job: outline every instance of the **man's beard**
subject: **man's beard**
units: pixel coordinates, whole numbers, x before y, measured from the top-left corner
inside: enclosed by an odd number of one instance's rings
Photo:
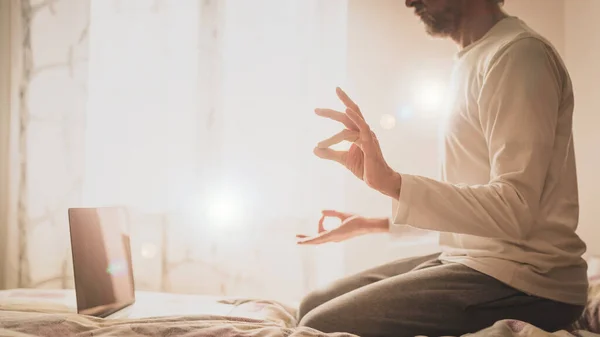
[[[445,37],[451,35],[456,28],[456,23],[460,19],[460,15],[457,13],[448,12],[438,14],[437,17],[425,12],[421,14],[420,17],[422,21],[425,25],[427,33],[433,36]]]

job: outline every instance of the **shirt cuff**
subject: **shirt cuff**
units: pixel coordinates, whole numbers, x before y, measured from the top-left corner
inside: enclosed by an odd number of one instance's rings
[[[411,216],[410,211],[411,207],[410,207],[414,192],[415,184],[416,184],[415,177],[407,174],[402,174],[402,183],[399,197],[398,201],[394,200],[393,199],[392,222],[390,225],[390,231],[394,232],[398,230],[402,230],[405,225],[410,225],[410,220]]]

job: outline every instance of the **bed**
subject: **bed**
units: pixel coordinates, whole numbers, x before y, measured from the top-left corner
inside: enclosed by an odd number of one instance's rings
[[[307,328],[296,327],[294,306],[272,301],[252,299],[221,298],[206,296],[140,292],[136,294],[142,310],[125,319],[104,319],[74,314],[74,293],[69,290],[54,290],[14,289],[0,292],[0,337],[13,337],[96,336],[149,337],[164,336],[205,337],[349,337],[354,335],[339,333],[327,334]],[[590,288],[590,302],[588,308],[580,321],[573,327],[572,331],[545,332],[527,323],[511,320],[500,321],[488,328],[471,335],[475,337],[600,337],[600,282]],[[144,311],[143,308],[160,308],[163,312],[157,315],[155,310]],[[156,317],[147,318],[146,313]]]

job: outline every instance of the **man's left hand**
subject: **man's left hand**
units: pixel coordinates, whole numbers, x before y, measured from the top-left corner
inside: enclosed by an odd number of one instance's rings
[[[380,145],[375,134],[365,120],[360,109],[340,87],[335,90],[338,97],[346,107],[345,113],[329,109],[315,109],[317,115],[335,120],[342,123],[346,128],[341,132],[322,142],[315,148],[314,153],[321,158],[335,161],[343,165],[370,187],[395,199],[399,198],[401,183],[401,175],[393,170],[384,159]],[[336,151],[328,148],[343,141],[349,141],[353,143],[349,151]]]

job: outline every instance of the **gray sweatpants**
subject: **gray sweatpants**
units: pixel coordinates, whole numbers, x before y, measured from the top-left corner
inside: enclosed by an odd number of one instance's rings
[[[562,303],[525,294],[506,285],[491,277],[459,264],[447,264],[438,260],[439,255],[427,256],[396,261],[338,281],[326,289],[313,292],[304,299],[299,308],[300,325],[310,327],[325,332],[348,332],[364,337],[440,336],[457,336],[478,331],[492,325],[501,319],[515,319],[527,322],[547,331],[556,331],[567,327],[581,315],[584,307]]]

